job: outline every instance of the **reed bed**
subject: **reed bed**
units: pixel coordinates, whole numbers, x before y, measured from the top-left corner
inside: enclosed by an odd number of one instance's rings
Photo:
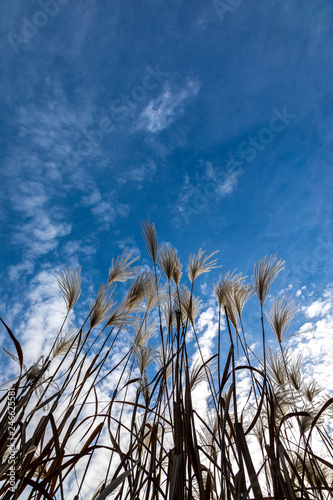
[[[106,498],[139,500],[158,499],[256,499],[333,499],[333,443],[326,420],[332,417],[332,398],[325,396],[316,381],[304,382],[300,360],[286,347],[287,331],[296,311],[296,304],[281,297],[267,310],[266,303],[271,285],[283,268],[283,262],[274,256],[263,259],[255,265],[251,283],[242,274],[226,273],[214,286],[218,316],[218,325],[214,352],[210,356],[202,347],[196,324],[202,304],[194,293],[201,275],[218,267],[215,254],[207,255],[202,250],[190,256],[185,277],[175,249],[168,245],[158,245],[155,226],[147,220],[142,225],[143,235],[152,264],[149,272],[137,265],[137,259],[127,248],[111,265],[106,286],[102,284],[79,330],[68,329],[68,316],[79,299],[81,291],[81,269],[67,269],[56,275],[67,309],[67,313],[48,354],[28,368],[24,365],[24,354],[17,337],[2,319],[2,326],[12,341],[13,349],[6,354],[17,361],[19,376],[7,385],[1,397],[0,455],[0,494],[2,499],[86,499],[102,500]],[[243,313],[252,294],[257,296],[261,318],[257,328],[262,340],[257,353],[249,344],[244,327]],[[15,424],[11,426],[7,398],[7,389],[15,396]],[[265,347],[268,327],[274,332],[277,343],[274,350]],[[15,471],[14,487],[8,476],[11,466]],[[189,339],[194,339],[195,357],[189,346]],[[125,294],[118,289],[127,286]]]

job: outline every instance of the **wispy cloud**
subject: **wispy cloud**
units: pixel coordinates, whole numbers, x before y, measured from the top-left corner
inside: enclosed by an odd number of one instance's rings
[[[128,170],[122,172],[117,175],[116,178],[119,184],[124,184],[128,182],[134,182],[137,189],[142,189],[145,183],[153,180],[156,172],[157,167],[155,161],[149,157],[140,164],[136,166],[130,166]]]
[[[9,228],[8,241],[17,247],[21,253],[21,262],[11,262],[9,273],[10,280],[16,280],[22,273],[31,274],[38,258],[67,243],[66,238],[72,231],[74,211],[78,211],[82,207],[89,207],[92,219],[96,224],[97,231],[107,230],[110,224],[117,222],[118,218],[128,217],[130,205],[121,202],[112,190],[106,194],[101,192],[93,175],[91,162],[95,159],[94,169],[104,153],[97,143],[93,144],[93,135],[86,132],[93,123],[95,108],[89,98],[81,109],[69,102],[60,87],[51,88],[50,94],[39,102],[19,106],[11,119],[17,131],[16,140],[8,143],[7,154],[3,157],[4,171],[3,181],[6,187],[1,194],[3,218],[11,221]],[[77,150],[80,144],[90,144],[92,150],[88,158],[82,155],[79,162],[71,163],[71,154]],[[73,257],[73,247],[78,252],[87,254],[87,246],[75,245],[74,235],[71,242],[72,248],[66,247],[65,254]],[[93,244],[87,231],[84,238],[89,246],[89,254],[94,253]]]
[[[333,352],[333,346],[332,342],[333,334],[333,286],[331,285],[323,292],[322,296],[302,308],[304,315],[313,321],[307,322],[301,327],[299,334],[291,338],[289,342],[294,352],[301,354],[304,363],[303,368],[305,375],[308,379],[314,378],[324,390],[333,392],[332,364]]]
[[[40,256],[47,253],[55,248],[58,244],[60,238],[68,235],[71,231],[71,225],[67,223],[52,220],[49,215],[45,214],[43,211],[39,211],[32,220],[17,228],[13,238],[13,243],[18,243],[25,247],[32,258]]]
[[[184,101],[198,94],[200,86],[195,80],[189,80],[182,89],[178,90],[171,89],[167,83],[162,94],[155,99],[152,99],[146,107],[142,111],[139,116],[137,127],[137,129],[145,130],[153,133],[157,133],[165,129],[184,112]]]
[[[118,217],[127,217],[129,214],[130,208],[128,204],[124,203],[119,203],[115,192],[109,192],[106,199],[105,195],[104,198],[99,190],[96,186],[88,195],[85,195],[81,198],[83,206],[89,207],[92,214],[96,217],[98,222],[105,224],[105,229],[109,228],[110,224],[116,221]]]
[[[12,243],[24,250],[24,258],[23,262],[9,267],[9,278],[16,281],[19,273],[26,272],[31,274],[35,260],[39,257],[55,249],[58,245],[61,238],[70,234],[72,227],[70,223],[66,222],[58,211],[48,205],[49,200],[46,190],[42,184],[38,182],[28,181],[20,184],[10,195],[11,206],[19,217],[18,222],[11,227],[11,235]]]
[[[224,196],[232,193],[236,189],[241,170],[235,168],[228,170],[224,170],[220,165],[207,161],[205,164],[205,173],[204,177],[207,182],[212,182],[216,184],[216,193],[218,198],[222,198]]]
[[[193,174],[185,173],[183,184],[178,195],[177,203],[173,206],[173,210],[177,215],[181,215],[183,219],[187,224],[190,220],[192,215],[197,215],[204,210],[209,210],[209,207],[213,202],[233,193],[237,187],[239,179],[242,173],[242,170],[237,162],[233,161],[229,162],[226,167],[216,162],[205,161],[201,159],[196,166]]]
[[[199,338],[199,342],[202,354],[205,360],[212,356],[213,350],[217,336],[218,332],[218,324],[216,314],[216,308],[210,307],[202,312],[199,317],[197,323],[197,330],[202,333]],[[197,357],[199,356],[198,351],[195,356]]]

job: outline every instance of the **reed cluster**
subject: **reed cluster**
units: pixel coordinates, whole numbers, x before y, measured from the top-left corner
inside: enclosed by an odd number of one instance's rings
[[[2,325],[13,342],[13,352],[6,353],[18,362],[19,376],[7,386],[15,396],[15,423],[13,432],[10,425],[6,389],[1,397],[0,430],[0,494],[2,499],[62,499],[69,498],[102,500],[106,498],[139,500],[158,499],[236,499],[333,499],[333,443],[326,420],[332,416],[332,398],[324,396],[316,381],[304,382],[300,360],[286,346],[286,333],[296,312],[295,304],[280,297],[264,315],[271,284],[282,270],[283,262],[274,256],[263,259],[255,266],[251,284],[242,274],[226,273],[214,286],[218,316],[215,350],[208,359],[202,347],[196,323],[203,304],[195,294],[195,288],[202,274],[218,267],[215,253],[208,255],[203,251],[190,255],[186,273],[173,247],[158,244],[155,226],[147,220],[142,225],[143,235],[151,262],[151,272],[134,265],[138,259],[127,249],[111,264],[106,285],[101,285],[82,325],[76,330],[67,327],[69,313],[75,306],[81,294],[81,271],[69,268],[56,276],[67,307],[67,313],[48,354],[28,368],[24,365],[24,354],[17,337],[2,319]],[[256,293],[262,321],[257,325],[263,342],[258,352],[254,352],[249,343],[243,319],[248,300]],[[277,340],[277,349],[266,348],[267,327],[272,328]],[[91,470],[98,471],[100,482],[94,485],[95,493],[87,493],[91,484]],[[15,488],[11,487],[7,476],[14,458]],[[248,380],[246,392],[239,392],[240,380]],[[189,346],[190,338],[194,339],[195,361]],[[198,404],[198,391],[203,394],[204,409]],[[107,390],[107,400],[100,397]],[[189,288],[183,283],[188,278]]]

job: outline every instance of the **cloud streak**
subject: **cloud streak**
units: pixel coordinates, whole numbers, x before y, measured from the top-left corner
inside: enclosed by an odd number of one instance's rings
[[[184,113],[185,106],[184,102],[188,99],[194,97],[198,94],[200,87],[197,81],[189,80],[181,90],[174,90],[167,84],[162,94],[155,99],[152,99],[139,115],[137,129],[147,131],[153,134],[158,133],[167,128],[178,118]]]

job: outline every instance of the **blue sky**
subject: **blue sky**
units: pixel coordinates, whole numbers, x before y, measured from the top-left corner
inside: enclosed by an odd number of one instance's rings
[[[172,242],[185,265],[189,254],[202,247],[209,252],[218,250],[223,272],[236,268],[251,276],[253,263],[274,252],[286,261],[286,271],[279,279],[276,289],[288,289],[288,295],[302,300],[304,316],[296,320],[303,325],[310,304],[331,303],[333,241],[332,218],[332,117],[333,4],[328,1],[269,0],[264,3],[252,0],[198,1],[148,1],[56,0],[48,1],[13,0],[1,4],[1,155],[1,313],[22,341],[24,324],[36,324],[36,304],[51,308],[55,298],[51,272],[68,265],[82,265],[86,297],[105,281],[110,262],[126,245],[142,256],[141,263],[148,263],[141,235],[140,223],[148,216],[157,226],[159,241]],[[203,284],[217,278],[217,273],[201,280]]]

